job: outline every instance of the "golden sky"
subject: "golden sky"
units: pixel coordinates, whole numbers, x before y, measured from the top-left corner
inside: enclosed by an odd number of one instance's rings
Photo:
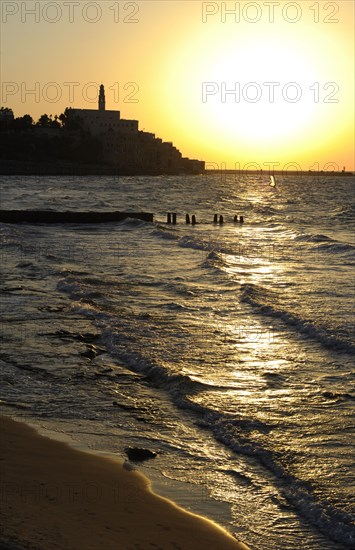
[[[184,155],[205,160],[208,167],[244,167],[248,162],[265,169],[271,164],[280,169],[295,162],[303,169],[354,169],[354,4],[352,0],[316,1],[202,2],[195,0],[126,1],[102,0],[94,2],[84,0],[52,1],[1,1],[1,105],[13,108],[16,117],[28,113],[36,119],[42,114],[60,114],[67,107],[96,108],[97,85],[105,84],[107,109],[119,109],[123,118],[139,119],[140,127],[176,145]]]

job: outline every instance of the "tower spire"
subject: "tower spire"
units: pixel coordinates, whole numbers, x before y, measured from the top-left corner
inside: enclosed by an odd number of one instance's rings
[[[101,84],[100,87],[99,98],[98,103],[98,107],[100,111],[104,111],[106,107],[105,96],[105,92],[103,84]]]

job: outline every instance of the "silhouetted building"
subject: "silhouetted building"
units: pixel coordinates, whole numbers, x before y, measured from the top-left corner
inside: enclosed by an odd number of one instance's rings
[[[116,168],[118,172],[150,174],[169,173],[173,174],[182,173],[192,173],[196,174],[204,172],[205,162],[183,158],[180,152],[175,148],[171,142],[164,142],[151,133],[140,131],[137,120],[120,119],[120,111],[106,110],[104,86],[101,84],[99,93],[98,110],[86,109],[70,109],[70,116],[81,120],[82,128],[101,140],[105,161]]]

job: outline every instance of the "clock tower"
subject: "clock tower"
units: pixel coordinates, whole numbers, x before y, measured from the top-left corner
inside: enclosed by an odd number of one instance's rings
[[[105,92],[104,87],[101,83],[100,88],[98,104],[98,109],[101,111],[105,111],[106,105],[105,96]]]

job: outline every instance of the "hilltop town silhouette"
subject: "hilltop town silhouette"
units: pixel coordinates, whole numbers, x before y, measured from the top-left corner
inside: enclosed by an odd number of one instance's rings
[[[67,108],[60,116],[42,115],[35,125],[31,115],[15,118],[12,109],[1,107],[0,112],[0,174],[46,174],[50,175],[81,174],[153,175],[168,174],[199,174],[205,171],[205,162],[184,157],[172,142],[164,142],[154,134],[139,130],[139,121],[123,119],[119,110],[106,110],[105,89],[101,83],[98,98],[98,109],[89,109]]]

